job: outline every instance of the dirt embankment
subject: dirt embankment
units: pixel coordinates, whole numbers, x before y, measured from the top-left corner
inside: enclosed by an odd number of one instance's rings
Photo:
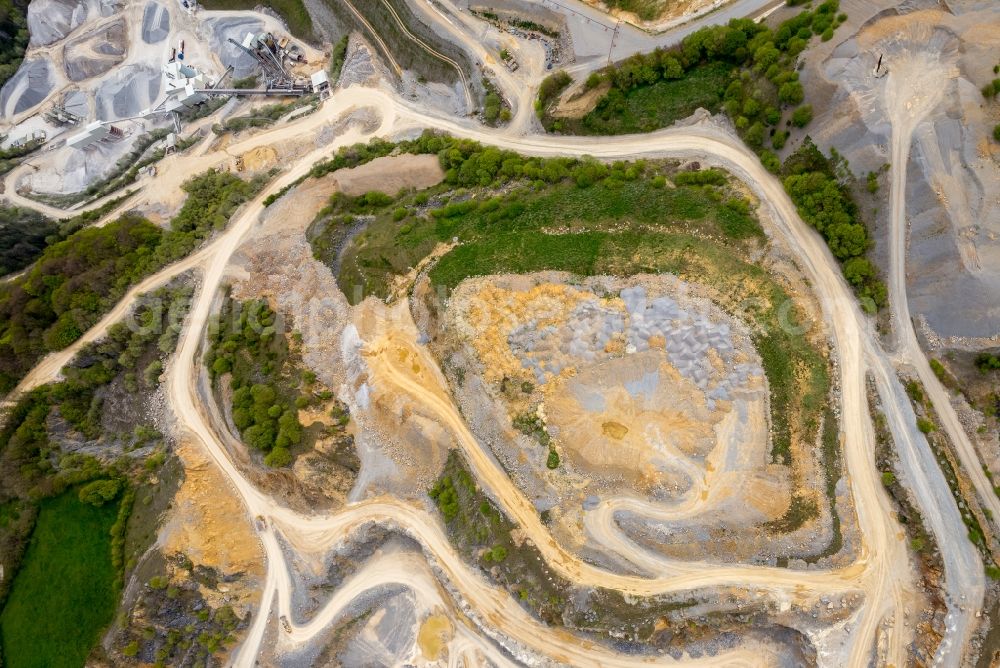
[[[354,168],[340,170],[334,173],[333,180],[336,188],[345,195],[358,196],[370,191],[378,191],[392,196],[404,189],[424,189],[440,183],[445,176],[436,155],[421,155],[401,154],[403,155],[381,157]]]
[[[598,103],[611,88],[611,81],[602,81],[599,85],[591,89],[586,89],[584,82],[571,86],[562,94],[550,114],[556,118],[578,119],[585,116],[596,107]]]
[[[358,167],[340,170],[319,179],[309,179],[269,207],[262,226],[239,250],[234,259],[232,297],[239,300],[266,299],[274,309],[289,319],[301,343],[296,345],[305,366],[312,370],[323,385],[353,403],[346,389],[349,379],[345,372],[341,340],[344,328],[351,319],[351,310],[329,267],[315,259],[305,232],[333,193],[340,192],[354,197],[374,190],[393,195],[404,188],[422,189],[439,183],[445,177],[436,155],[403,155],[379,158]],[[291,470],[268,474],[278,494],[303,495],[325,505],[341,505],[358,479],[356,467],[345,467],[334,443],[319,439],[313,451],[299,454]],[[370,434],[363,415],[356,416],[352,406],[350,433],[361,442],[362,453],[370,441],[400,440]],[[329,416],[323,415],[303,415],[305,425],[326,420]],[[377,435],[392,431],[392,425],[379,423],[375,428]]]
[[[244,574],[258,581],[248,585],[259,584],[264,574],[263,554],[240,501],[227,484],[223,475],[202,450],[182,441],[175,450],[184,465],[184,479],[175,497],[172,507],[160,531],[159,540],[165,555],[183,554],[196,564],[211,568],[226,576]],[[260,596],[256,586],[248,586],[245,591],[231,591],[244,605],[255,605]]]

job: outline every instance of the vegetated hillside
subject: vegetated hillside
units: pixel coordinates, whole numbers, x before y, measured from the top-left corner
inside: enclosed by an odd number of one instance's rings
[[[4,563],[5,577],[0,583],[0,606],[5,604],[0,621],[6,656],[11,665],[82,665],[99,633],[112,618],[119,589],[156,532],[142,532],[147,537],[126,547],[134,493],[164,482],[156,477],[166,458],[162,437],[148,421],[148,408],[159,383],[164,356],[174,348],[193,288],[180,280],[178,286],[159,289],[137,304],[132,330],[121,323],[110,329],[106,338],[88,346],[63,371],[64,381],[39,388],[17,400],[0,432],[0,562]]]
[[[189,193],[185,204],[166,231],[137,216],[127,215],[105,226],[82,229],[46,249],[31,269],[22,276],[0,286],[0,392],[7,392],[45,353],[64,348],[77,339],[135,283],[156,270],[188,254],[211,233],[222,228],[238,205],[253,195],[260,187],[262,180],[246,182],[231,174],[211,171],[189,181],[183,188]]]
[[[58,231],[58,225],[40,213],[31,209],[20,208],[0,207],[0,276],[19,271],[27,266],[37,258],[48,244],[47,238]]]
[[[28,2],[21,0],[0,0],[0,87],[19,69],[29,40],[26,16]]]
[[[271,310],[265,301],[236,302],[227,298],[220,317],[220,325],[210,332],[211,346],[205,357],[205,364],[213,379],[229,373],[232,391],[232,418],[247,445],[266,454],[265,461],[271,467],[287,466],[292,460],[291,448],[300,444],[303,428],[297,417],[297,408],[304,408],[306,404],[298,405],[299,385],[315,382],[315,375],[310,372],[303,373],[289,359],[289,346],[283,318]]]
[[[808,141],[782,165],[775,152],[783,148],[789,136],[788,127],[806,127],[814,115],[795,70],[797,58],[816,34],[826,41],[846,18],[836,0],[827,0],[812,11],[806,10],[780,24],[776,30],[746,19],[734,19],[726,25],[706,27],[691,34],[677,47],[633,56],[593,74],[586,81],[586,89],[611,86],[592,111],[581,118],[559,118],[556,103],[559,91],[570,83],[567,75],[554,74],[541,86],[537,108],[546,129],[557,132],[601,135],[653,131],[690,115],[699,107],[726,113],[747,145],[757,153],[766,169],[783,177],[785,187],[804,219],[822,234],[868,312],[874,312],[886,303],[886,288],[866,255],[872,243],[846,182],[850,177],[849,169],[839,170],[841,159],[835,155],[828,159]]]

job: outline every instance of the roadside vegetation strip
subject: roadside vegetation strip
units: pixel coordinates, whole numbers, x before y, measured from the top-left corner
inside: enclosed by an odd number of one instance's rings
[[[0,176],[4,175],[10,172],[22,163],[25,158],[29,156],[42,146],[45,142],[41,139],[33,139],[22,144],[16,147],[10,147],[6,149],[0,149]],[[3,63],[0,63],[0,72],[2,72]],[[0,60],[2,60],[2,55],[0,55]],[[0,74],[0,79],[2,79],[2,74]]]
[[[210,171],[187,182],[184,187],[189,197],[166,231],[139,217],[127,214],[103,227],[84,228],[47,248],[28,272],[0,285],[0,392],[8,392],[46,353],[63,349],[75,341],[125,294],[130,286],[167,265],[189,254],[208,236],[224,227],[229,217],[241,203],[251,198],[262,186],[268,175],[246,182],[230,174]]]
[[[974,544],[982,557],[988,575],[995,580],[1000,580],[1000,565],[996,556],[1000,553],[995,534],[988,521],[993,519],[989,509],[980,503],[974,489],[956,459],[953,445],[947,434],[940,429],[940,419],[935,408],[920,381],[911,378],[904,384],[917,416],[917,427],[924,434],[959,508],[963,522],[966,526],[968,539]]]
[[[0,616],[0,626],[5,664],[19,668],[77,668],[84,664],[101,631],[113,619],[119,583],[112,560],[110,531],[118,513],[117,504],[110,503],[97,507],[81,502],[75,489],[43,502],[22,569],[16,574],[10,596]]]
[[[254,109],[250,114],[229,118],[222,122],[212,125],[213,134],[221,135],[227,132],[238,132],[249,128],[266,127],[272,125],[284,116],[297,109],[308,106],[314,111],[318,108],[320,102],[317,95],[306,95],[287,102],[280,102],[267,105]]]
[[[837,175],[834,162],[840,160],[837,154],[830,160],[807,138],[796,152],[790,155],[782,167],[783,184],[803,219],[821,234],[834,256],[840,263],[845,277],[859,298],[866,312],[873,313],[888,304],[886,284],[878,277],[876,266],[865,256],[873,244],[866,226],[860,217],[860,211],[848,187]]]

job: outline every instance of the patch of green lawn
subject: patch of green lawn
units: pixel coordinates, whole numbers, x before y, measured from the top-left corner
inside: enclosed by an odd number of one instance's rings
[[[729,64],[717,62],[699,66],[693,69],[680,79],[659,81],[654,84],[633,89],[624,94],[614,89],[600,102],[596,108],[578,121],[566,121],[563,131],[578,134],[614,135],[647,132],[670,125],[676,121],[688,117],[701,106],[713,113],[719,110],[733,68]]]
[[[101,631],[112,621],[117,599],[116,573],[112,564],[110,530],[117,514],[117,504],[113,503],[97,508],[80,502],[74,490],[61,496],[43,501],[30,545],[14,581],[10,597],[0,617],[0,625],[5,665],[9,668],[77,668],[83,666]]]

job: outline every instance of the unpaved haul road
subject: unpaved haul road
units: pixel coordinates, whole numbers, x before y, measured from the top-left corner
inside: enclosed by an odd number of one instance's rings
[[[754,156],[733,140],[689,129],[663,132],[644,138],[622,138],[601,142],[544,137],[516,139],[462,127],[446,120],[426,117],[405,108],[382,92],[354,88],[340,94],[382,111],[384,120],[400,115],[395,127],[435,127],[491,143],[505,142],[506,146],[529,153],[571,155],[593,154],[606,159],[640,155],[711,156],[745,178],[771,206],[780,225],[799,236],[792,241],[807,253],[807,269],[815,278],[841,357],[846,462],[853,483],[859,518],[866,541],[859,551],[863,575],[859,581],[868,594],[862,618],[852,634],[850,665],[867,663],[876,644],[888,652],[884,659],[901,666],[906,661],[905,647],[910,638],[903,619],[912,578],[901,533],[893,521],[889,503],[880,485],[872,456],[874,439],[866,407],[863,378],[863,321],[825,248],[802,223],[779,183],[762,169]],[[167,382],[171,401],[181,421],[200,439],[227,473],[247,503],[251,513],[277,518],[287,527],[298,523],[274,501],[261,496],[236,470],[193,401],[194,358],[214,295],[232,248],[213,257]],[[274,592],[286,589],[277,573],[284,559],[276,547],[268,549],[268,571],[264,602],[272,601]],[[266,627],[268,615],[260,614],[239,656],[240,663],[255,655]],[[529,522],[526,528],[537,530],[537,516],[532,520],[512,495],[498,499],[502,507],[515,518]],[[796,573],[775,568],[771,575],[769,587]],[[492,489],[509,489],[511,482],[490,477],[484,481]],[[711,584],[713,573],[725,578],[725,569],[712,569],[703,582]],[[474,607],[477,599],[474,591],[461,591]],[[573,573],[575,562],[552,564]],[[483,454],[479,444],[469,444],[468,452]],[[542,533],[535,542],[543,546],[548,533]],[[879,636],[882,624],[886,626],[887,639]],[[450,425],[460,433],[464,425]],[[450,563],[454,570],[463,567],[457,563]]]
[[[906,186],[910,150],[914,132],[940,102],[944,94],[947,79],[954,76],[953,69],[932,53],[917,52],[909,59],[897,58],[887,76],[883,79],[885,102],[892,127],[891,143],[890,244],[889,293],[896,346],[896,358],[915,370],[958,456],[964,472],[973,483],[982,506],[988,509],[994,518],[1000,518],[1000,499],[994,491],[993,483],[987,478],[978,455],[953,406],[951,396],[933,371],[917,339],[909,310],[906,285],[906,249],[907,245]]]
[[[726,167],[753,189],[813,283],[838,355],[845,462],[863,538],[853,570],[835,573],[711,566],[650,580],[611,575],[580,562],[560,549],[518,499],[510,479],[492,474],[479,457],[489,458],[479,443],[461,438],[465,450],[506,513],[522,522],[557,570],[582,579],[612,577],[628,592],[672,591],[676,587],[737,583],[780,593],[790,585],[818,593],[826,587],[843,587],[846,578],[866,592],[864,606],[851,631],[847,666],[867,665],[877,651],[877,661],[903,666],[907,661],[906,646],[912,638],[905,612],[910,607],[913,581],[902,532],[896,523],[873,460],[874,436],[864,389],[865,372],[873,371],[894,433],[903,469],[942,550],[950,599],[948,634],[938,653],[943,665],[958,665],[981,596],[962,609],[957,602],[965,586],[981,585],[982,572],[973,549],[961,531],[961,519],[927,444],[914,428],[910,404],[898,401],[898,381],[822,240],[802,222],[780,184],[739,141],[714,128],[696,127],[666,130],[645,136],[592,139],[543,136],[512,137],[426,115],[383,92],[355,87],[339,93],[321,110],[297,123],[254,137],[260,144],[340,116],[354,106],[378,109],[383,121],[373,135],[383,136],[425,126],[534,155],[590,155],[606,159],[649,157],[693,157]],[[210,426],[204,407],[195,405],[196,358],[217,289],[221,285],[230,257],[258,220],[264,198],[306,173],[314,161],[340,146],[363,137],[353,130],[330,145],[303,157],[243,209],[224,234],[203,251],[204,275],[167,376],[166,390],[181,429],[201,442],[244,501],[251,516],[263,515],[302,550],[321,549],[344,539],[352,529],[348,520],[362,521],[369,510],[363,503],[347,506],[340,517],[302,517],[256,489],[238,470]],[[422,543],[466,603],[518,645],[575,665],[606,665],[625,662],[626,657],[613,658],[606,648],[558,633],[512,615],[508,596],[487,585],[450,547],[436,519],[421,511],[407,512],[399,505],[386,511],[383,519],[427,541]],[[273,528],[260,531],[268,562],[262,607],[235,659],[236,665],[253,665],[269,622],[275,593],[281,613],[291,615],[288,569]],[[453,407],[439,397],[429,405],[459,436],[468,433],[462,421],[448,418]],[[415,393],[416,401],[437,396],[421,387],[405,387],[406,376],[382,366],[383,378]],[[714,663],[760,664],[760,657],[737,650],[713,659]],[[109,323],[104,320],[87,335],[97,339]]]

